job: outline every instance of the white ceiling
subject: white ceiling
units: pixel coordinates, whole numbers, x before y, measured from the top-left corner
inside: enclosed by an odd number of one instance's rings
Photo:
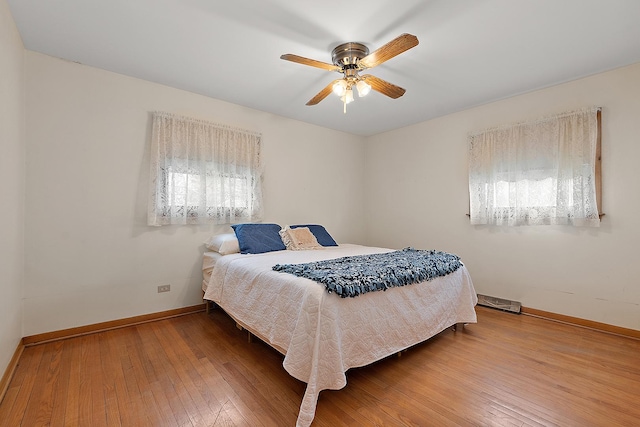
[[[640,0],[321,0],[54,0],[7,0],[27,49],[189,91],[271,113],[359,135],[370,135],[412,124],[485,103],[640,61]],[[417,35],[420,45],[367,72],[408,90],[397,101],[375,92],[348,105],[345,116],[340,100],[333,94],[314,107],[304,104],[339,74],[278,59],[285,52],[331,63],[331,49],[346,41],[363,42],[372,51],[404,32]]]

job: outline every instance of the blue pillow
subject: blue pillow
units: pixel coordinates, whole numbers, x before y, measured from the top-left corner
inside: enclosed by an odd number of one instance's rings
[[[232,225],[240,246],[240,252],[243,254],[256,254],[274,251],[287,250],[279,234],[281,226],[277,224],[257,223],[247,223]]]
[[[303,227],[308,227],[311,232],[316,238],[319,244],[323,246],[339,246],[336,242],[332,237],[322,225],[315,225],[290,225],[289,227],[293,229]]]

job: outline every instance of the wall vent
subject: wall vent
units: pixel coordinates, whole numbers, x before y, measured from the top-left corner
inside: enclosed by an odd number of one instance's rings
[[[521,313],[521,303],[516,301],[512,301],[504,299],[489,296],[478,294],[478,305],[515,313]]]

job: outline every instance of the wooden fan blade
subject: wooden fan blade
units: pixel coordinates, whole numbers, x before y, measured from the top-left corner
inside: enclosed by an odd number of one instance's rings
[[[292,54],[285,54],[280,57],[281,59],[290,61],[327,70],[330,71],[339,71],[341,68],[335,65],[307,58]]]
[[[305,104],[309,106],[310,106],[318,104],[321,101],[327,97],[327,96],[333,92],[333,86],[336,82],[340,80],[341,79],[338,79],[333,81],[324,88],[310,100]]]
[[[405,33],[394,39],[375,51],[366,56],[359,61],[359,65],[362,69],[374,67],[418,45],[419,42],[416,36]]]
[[[361,79],[365,80],[371,87],[374,90],[394,99],[401,97],[406,91],[402,88],[372,75],[362,75]]]

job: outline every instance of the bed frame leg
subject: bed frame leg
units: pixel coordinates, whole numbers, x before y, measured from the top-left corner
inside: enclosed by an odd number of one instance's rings
[[[211,310],[215,309],[217,306],[215,302],[208,300],[204,300],[205,304],[206,314],[210,314]]]
[[[465,323],[457,323],[453,325],[452,324],[452,328],[454,332],[458,331],[462,331],[465,325]]]

